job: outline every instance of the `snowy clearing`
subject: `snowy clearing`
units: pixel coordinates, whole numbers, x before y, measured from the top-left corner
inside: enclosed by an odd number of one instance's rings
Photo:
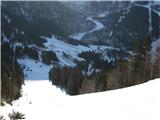
[[[24,68],[23,70],[25,77],[25,79],[34,80],[41,80],[48,79],[49,70],[51,69],[52,65],[47,65],[41,62],[27,58],[25,59],[18,59],[18,62],[21,66],[22,67]],[[25,68],[24,67],[25,64]]]
[[[67,95],[59,89],[54,86],[52,86],[50,82],[46,80],[42,81],[25,81],[25,86],[23,86],[23,96],[18,100],[13,102],[13,106],[7,105],[0,108],[0,113],[7,118],[8,113],[10,113],[13,109],[17,111],[21,112],[25,114],[26,120],[62,120],[66,119],[73,120],[86,120],[84,119],[93,120],[91,119],[98,120],[107,120],[105,119],[114,120],[159,120],[160,118],[159,114],[160,108],[160,93],[159,95],[160,87],[160,79],[155,79],[157,80],[152,81],[139,85],[127,88],[98,93],[88,94],[76,96],[69,96]]]
[[[83,61],[84,59],[79,57],[78,54],[82,52],[92,51],[99,52],[103,52],[109,50],[120,50],[117,48],[113,48],[112,46],[98,45],[100,46],[96,45],[90,45],[87,47],[88,46],[78,45],[77,46],[75,45],[68,44],[64,42],[59,40],[54,36],[50,37],[52,38],[45,37],[41,37],[47,40],[48,41],[44,44],[46,48],[45,50],[50,51],[51,51],[55,52],[59,60],[61,65],[64,66],[64,65],[71,66],[76,66],[76,62],[75,64],[74,59],[79,61]],[[110,61],[109,57],[108,60],[109,61]]]

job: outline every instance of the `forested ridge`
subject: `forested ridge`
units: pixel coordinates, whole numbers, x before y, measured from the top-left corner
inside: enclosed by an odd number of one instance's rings
[[[82,53],[78,56],[83,56],[87,61],[85,65],[85,62],[80,64],[73,68],[65,66],[66,67],[61,67],[58,65],[54,65],[54,67],[50,70],[49,74],[49,78],[52,82],[55,85],[59,87],[67,92],[67,94],[74,95],[82,94],[85,93],[103,91],[107,90],[111,90],[135,85],[146,82],[154,78],[160,77],[160,51],[159,47],[156,51],[157,51],[157,58],[153,61],[152,62],[151,45],[152,41],[151,40],[151,35],[149,34],[143,42],[140,40],[134,44],[133,56],[128,59],[129,60],[120,59],[113,61],[107,63],[107,62],[99,59],[98,54],[99,53],[93,53],[87,54],[87,52]],[[86,66],[91,62],[91,60],[94,67],[94,69],[92,73],[88,75]]]

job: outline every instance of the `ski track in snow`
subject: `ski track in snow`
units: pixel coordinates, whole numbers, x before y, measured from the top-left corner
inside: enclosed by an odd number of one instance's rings
[[[54,86],[52,86],[50,82],[46,80],[42,81],[25,81],[25,85],[23,87],[23,95],[20,99],[13,102],[13,106],[7,105],[3,107],[0,107],[0,114],[5,116],[4,117],[8,120],[8,113],[11,113],[13,109],[22,113],[25,114],[26,120],[65,120],[63,119],[72,120],[86,120],[107,120],[105,119],[114,120],[159,120],[160,118],[159,114],[160,108],[160,97],[159,93],[160,89],[160,79],[155,79],[157,80],[152,81],[139,85],[134,86],[127,88],[98,93],[88,94],[76,96],[69,96],[67,95],[59,89]]]
[[[95,28],[94,28],[87,33],[89,33],[102,29],[105,27],[104,25],[96,20],[92,19],[94,18],[89,17],[89,18],[86,19],[91,21],[96,25]]]
[[[81,40],[85,35],[99,30],[104,28],[105,27],[101,22],[97,22],[99,21],[92,19],[94,18],[89,17],[85,20],[88,20],[94,23],[95,25],[95,27],[91,30],[87,32],[82,33],[78,33],[70,36],[72,38],[77,40]]]

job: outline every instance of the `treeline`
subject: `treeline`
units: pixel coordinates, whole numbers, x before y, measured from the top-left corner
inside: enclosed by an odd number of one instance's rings
[[[42,62],[46,64],[52,64],[53,62],[57,62],[58,60],[57,55],[52,51],[42,51],[41,54],[38,52],[39,50],[35,48],[32,48],[31,46],[31,48],[27,46],[21,47],[22,46],[17,46],[16,49],[15,53],[16,51],[16,57],[19,58],[23,58],[25,55],[31,58],[31,59],[40,60],[39,56],[40,57],[42,58]]]
[[[109,62],[108,61],[103,59],[102,57],[102,53],[97,53],[94,51],[86,51],[88,52],[83,52],[78,55],[80,57],[86,60],[82,62],[82,60],[80,63],[76,63],[78,64],[76,65],[82,69],[87,70],[88,68],[88,63],[89,65],[92,61],[93,64],[92,65],[93,69],[104,69],[105,71],[106,67],[108,69],[112,68],[115,61],[113,60]]]
[[[59,87],[67,92],[67,94],[74,95],[75,95],[79,94],[83,78],[82,71],[77,67],[72,68],[70,67],[65,67],[61,68],[58,66],[56,66],[52,68],[49,73],[49,78],[52,82],[55,85]]]
[[[123,61],[125,60],[121,60],[117,62],[115,69],[114,69],[108,73],[107,74],[107,89],[115,89],[135,85],[146,82],[152,79],[160,77],[160,48],[157,49],[157,55],[154,61],[152,60],[151,47],[151,37],[149,34],[144,41],[140,41],[136,43],[135,44],[134,50],[133,53],[134,54],[132,58],[129,60]]]
[[[100,91],[111,90],[126,87],[143,83],[155,78],[160,77],[160,48],[157,49],[157,55],[154,61],[152,60],[151,49],[151,38],[149,34],[144,41],[140,41],[136,43],[134,49],[132,58],[128,60],[116,60],[113,62],[109,63],[105,65],[102,60],[100,63],[99,54],[97,53],[83,53],[79,56],[84,58],[87,60],[87,64],[83,63],[79,64],[75,67],[74,68],[68,67],[64,67],[54,66],[51,70],[49,74],[49,78],[52,82],[55,85],[59,87],[67,92],[67,94],[74,95],[75,95],[92,92],[96,92]],[[87,68],[82,66],[88,66],[88,65],[92,59],[94,71],[89,76],[86,74]],[[96,72],[96,68],[100,69]]]
[[[14,56],[13,49],[14,48],[10,47],[10,44],[8,43],[3,43],[1,46],[1,95],[2,99],[3,99],[8,102],[12,102],[11,101],[16,99],[20,97],[21,95],[21,87],[24,82],[24,77],[23,72],[20,66],[17,61],[16,57]]]
[[[79,57],[84,58],[86,61],[77,62],[77,66],[73,67],[69,67],[65,66],[66,67],[62,67],[59,65],[54,65],[52,69],[50,70],[49,74],[49,78],[52,82],[55,85],[59,87],[63,90],[65,90],[67,94],[73,95],[77,95],[83,93],[84,90],[82,89],[86,89],[85,86],[84,88],[85,84],[89,92],[91,91],[89,87],[89,86],[91,86],[86,84],[92,84],[93,82],[92,80],[96,78],[97,80],[98,78],[96,85],[95,83],[94,89],[100,89],[99,85],[100,86],[103,86],[102,82],[103,82],[104,77],[100,74],[103,74],[103,72],[99,72],[97,71],[102,71],[106,72],[106,71],[111,69],[114,65],[114,61],[112,61],[108,62],[102,59],[101,60],[101,55],[100,53],[96,53],[92,51],[87,51],[89,52],[81,52],[83,53],[79,54]],[[90,75],[87,74],[88,70],[88,66],[92,63],[92,68],[93,70]],[[105,90],[104,86],[102,89]]]

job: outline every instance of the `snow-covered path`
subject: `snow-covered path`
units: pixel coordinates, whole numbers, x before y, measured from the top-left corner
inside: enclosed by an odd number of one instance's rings
[[[65,120],[63,119],[72,120],[107,120],[105,119],[114,120],[160,120],[159,112],[160,110],[160,93],[159,95],[160,87],[160,79],[156,79],[156,80],[148,82],[147,83],[127,88],[116,90],[105,92],[89,94],[76,96],[68,96],[63,92],[59,89],[52,85],[48,80],[40,81],[25,81],[25,86],[23,86],[23,96],[18,100],[13,102],[13,106],[8,105],[0,108],[0,114],[5,116],[13,110],[11,109],[21,112],[25,114],[26,120]]]
[[[94,18],[89,17],[85,20],[88,20],[94,23],[95,25],[95,27],[89,31],[82,33],[78,33],[70,36],[70,37],[75,39],[80,40],[87,34],[97,31],[104,28],[105,27],[102,23],[98,21],[93,19]]]
[[[105,27],[104,25],[96,20],[92,19],[94,18],[89,17],[89,18],[86,19],[90,21],[91,21],[96,25],[95,28],[94,28],[87,33],[89,33],[99,30]]]

